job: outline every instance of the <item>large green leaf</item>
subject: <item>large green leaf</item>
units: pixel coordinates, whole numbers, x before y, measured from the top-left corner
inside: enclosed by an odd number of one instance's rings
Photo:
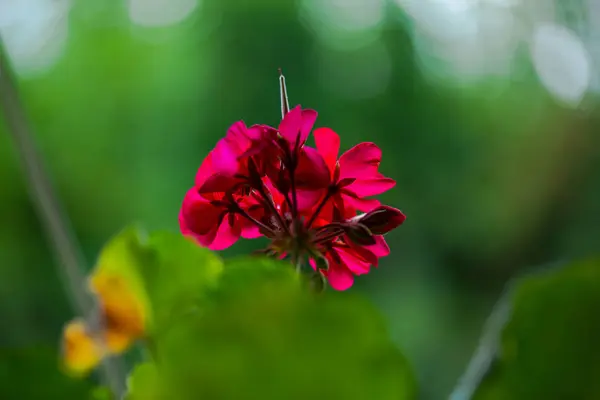
[[[384,321],[375,308],[366,300],[357,296],[331,292],[315,296],[288,264],[259,258],[247,258],[232,261],[226,265],[219,284],[203,307],[174,322],[167,331],[156,340],[156,361],[160,379],[160,388],[173,399],[308,399],[410,399],[415,397],[414,380],[406,361],[390,341]],[[131,383],[133,388],[140,386],[146,378],[134,376]]]
[[[496,362],[474,396],[477,400],[491,400],[574,399],[591,400],[600,398],[600,260],[596,259],[572,264],[559,270],[527,278],[514,291],[512,316],[502,332],[501,350]]]
[[[156,400],[165,399],[166,397],[161,390],[159,377],[155,363],[150,362],[137,365],[129,377],[127,382],[128,390],[123,400]]]
[[[142,270],[142,275],[152,303],[153,312],[156,323],[156,329],[167,329],[176,319],[196,310],[202,303],[208,291],[215,287],[217,280],[223,269],[223,264],[221,259],[209,250],[201,247],[181,235],[168,232],[156,232],[149,236],[147,243],[151,256]]]
[[[215,285],[222,270],[222,261],[214,253],[197,245],[181,235],[168,232],[158,232],[147,235],[135,226],[124,230],[109,241],[101,253],[94,276],[107,275],[117,275],[125,279],[128,287],[139,301],[143,303],[149,324],[148,328],[150,336],[158,333],[172,324],[174,320],[189,312],[193,312],[201,302],[207,291]]]

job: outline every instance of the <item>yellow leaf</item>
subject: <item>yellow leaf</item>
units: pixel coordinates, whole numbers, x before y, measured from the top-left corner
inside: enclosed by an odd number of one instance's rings
[[[146,311],[142,300],[136,295],[127,281],[121,276],[100,270],[90,278],[90,286],[98,298],[104,331],[103,335],[107,349],[112,353],[120,353],[126,350],[136,340],[144,336],[146,321]]]
[[[63,333],[63,364],[69,373],[76,375],[84,375],[97,366],[104,355],[104,351],[101,345],[90,333],[84,322],[80,319],[69,322],[66,326]]]

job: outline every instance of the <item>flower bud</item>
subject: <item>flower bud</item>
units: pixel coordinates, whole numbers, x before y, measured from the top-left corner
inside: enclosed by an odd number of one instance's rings
[[[406,217],[401,211],[395,208],[387,206],[380,206],[365,214],[356,217],[351,220],[354,222],[358,222],[368,228],[372,234],[381,235],[386,233],[396,228],[404,222]]]
[[[362,223],[355,222],[353,223],[344,224],[344,231],[347,236],[355,243],[359,245],[364,245],[366,246],[375,244],[376,242],[370,229]]]

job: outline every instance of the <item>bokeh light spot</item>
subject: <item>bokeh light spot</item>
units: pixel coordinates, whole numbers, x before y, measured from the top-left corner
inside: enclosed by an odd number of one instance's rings
[[[305,24],[309,30],[313,31],[320,41],[326,44],[330,47],[342,50],[354,50],[362,47],[377,40],[383,19],[385,15],[385,0],[302,0],[300,11],[300,18]]]
[[[45,72],[58,61],[64,52],[68,36],[68,15],[71,5],[68,0],[0,0],[0,31],[13,66],[19,75],[30,76]]]
[[[534,32],[531,45],[531,55],[534,66],[541,81],[548,91],[558,100],[575,107],[582,100],[590,84],[592,67],[590,57],[587,50],[581,41],[573,32],[566,28],[558,25],[545,23],[538,26]]]

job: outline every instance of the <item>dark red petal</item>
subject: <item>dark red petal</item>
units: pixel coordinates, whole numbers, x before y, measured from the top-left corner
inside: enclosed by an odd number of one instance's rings
[[[212,230],[216,230],[223,214],[223,209],[215,206],[201,197],[197,192],[194,187],[185,196],[180,213],[180,226],[183,234],[192,234],[202,236],[208,235]]]
[[[345,152],[339,159],[340,169],[340,179],[347,178],[360,178],[365,179],[374,177],[377,173],[378,168],[381,161],[381,150],[373,143],[364,142],[357,145]]]
[[[352,193],[345,192],[344,188],[340,194],[343,199],[345,206],[353,208],[355,210],[366,212],[370,211],[379,206],[380,204],[379,200],[373,199],[366,199],[355,197],[357,196]]]
[[[298,166],[295,172],[295,178],[297,187],[305,189],[319,189],[326,188],[330,182],[330,174],[326,164],[321,155],[315,149],[304,145],[299,154]]]
[[[352,192],[358,197],[365,197],[379,195],[394,187],[396,184],[395,180],[381,176],[377,176],[379,177],[364,179],[356,179],[349,183],[345,188],[348,192]],[[351,178],[346,178],[341,181],[349,181]]]
[[[334,131],[329,128],[316,128],[313,133],[314,139],[315,137],[316,148],[323,158],[329,170],[332,177],[333,177],[335,171],[340,145],[340,138]]]
[[[232,176],[225,174],[219,173],[213,175],[207,179],[205,181],[198,189],[198,193],[204,194],[211,193],[220,192],[224,193],[233,190],[237,186],[245,182],[243,179]]]
[[[317,118],[317,112],[313,110],[309,109],[302,110],[299,105],[289,111],[284,117],[279,126],[279,132],[284,139],[293,147],[297,141],[301,146],[305,142]]]

